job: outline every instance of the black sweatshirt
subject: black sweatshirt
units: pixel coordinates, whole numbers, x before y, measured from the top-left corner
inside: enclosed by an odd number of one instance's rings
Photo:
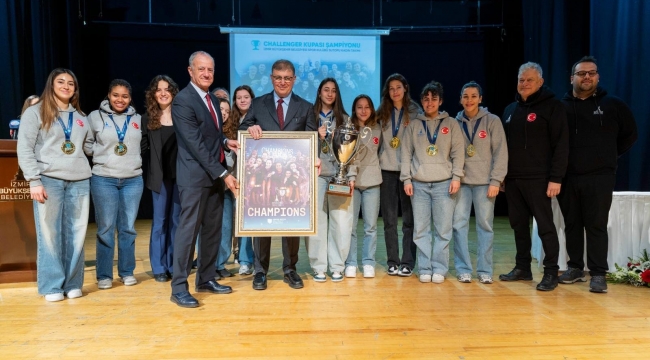
[[[507,178],[515,178],[536,179],[543,178],[556,183],[561,183],[566,171],[569,151],[569,140],[565,109],[563,105],[547,87],[543,86],[540,90],[528,97],[525,102],[518,93],[515,101],[506,108],[502,117],[507,138],[509,155],[508,170]]]
[[[632,112],[622,100],[613,96],[609,96],[603,88],[599,87],[593,95],[584,100],[574,97],[572,91],[566,93],[561,102],[565,105],[569,129],[570,148],[567,175],[616,174],[617,158],[630,149],[638,137],[636,124]]]

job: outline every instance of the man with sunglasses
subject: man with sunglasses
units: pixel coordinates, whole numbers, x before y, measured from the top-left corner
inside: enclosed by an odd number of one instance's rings
[[[567,271],[559,277],[559,282],[566,284],[586,281],[584,274],[584,233],[587,238],[587,264],[591,274],[590,291],[597,293],[607,293],[607,286],[605,276],[609,268],[607,260],[608,244],[607,222],[616,178],[617,158],[630,149],[637,139],[637,128],[632,112],[622,100],[610,95],[600,86],[597,62],[593,56],[585,56],[573,65],[570,79],[572,86],[572,91],[566,93],[562,101],[566,109],[570,142],[569,161],[563,188],[558,198],[565,222],[566,246],[569,258]]]
[[[269,93],[253,99],[250,107],[238,130],[247,130],[254,139],[262,138],[262,131],[318,131],[312,104],[303,99],[292,92],[296,77],[294,64],[287,60],[278,60],[273,64],[270,79],[273,85],[273,91]],[[303,287],[302,280],[296,271],[296,264],[298,260],[299,237],[282,237],[282,243],[284,282],[294,289],[299,289]],[[271,241],[271,237],[255,237],[253,242],[255,257],[255,275],[253,281],[253,290],[265,290],[267,286],[267,280],[266,276],[269,266]]]

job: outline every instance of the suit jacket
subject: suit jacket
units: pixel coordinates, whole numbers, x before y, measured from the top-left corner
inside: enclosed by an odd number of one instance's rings
[[[219,124],[218,130],[209,111],[203,100],[190,83],[178,93],[172,102],[172,112],[173,124],[176,134],[178,146],[177,165],[176,169],[177,177],[176,181],[179,186],[210,187],[226,170],[226,165],[219,162],[220,156],[225,138],[222,132],[223,124],[221,112],[217,111],[219,102],[215,96],[209,93]]]
[[[280,129],[276,108],[273,91],[269,93],[254,99],[246,115],[242,121],[239,128],[241,130],[247,130],[250,126],[259,125],[263,131],[317,131],[318,126],[314,116],[313,105],[300,97],[294,93],[292,93],[289,104],[284,123],[284,129]]]
[[[148,126],[149,119],[147,114],[142,116],[141,125],[142,132],[141,147],[141,153],[143,156],[143,161],[148,160],[146,183],[146,187],[151,190],[159,193],[163,180],[163,161],[176,163],[177,157],[175,153],[173,153],[171,159],[163,158],[163,146],[162,137],[160,129],[156,130],[149,130],[147,126]],[[143,155],[148,151],[149,151],[148,158]]]

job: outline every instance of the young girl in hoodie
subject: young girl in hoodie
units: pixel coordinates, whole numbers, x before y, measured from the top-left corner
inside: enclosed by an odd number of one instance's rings
[[[88,221],[90,198],[89,181],[91,170],[83,151],[85,143],[93,143],[85,115],[79,108],[79,87],[75,75],[68,69],[59,68],[52,71],[49,75],[39,102],[29,107],[22,116],[17,146],[18,161],[25,179],[30,185],[30,192],[33,203],[37,240],[37,284],[39,294],[44,295],[47,301],[60,301],[64,299],[64,295],[71,299],[81,297],[84,278],[84,242]]]
[[[93,157],[93,163],[91,183],[91,193],[93,198],[97,228],[97,256],[96,273],[99,289],[112,288],[115,233],[117,229],[118,251],[118,275],[125,286],[137,285],[137,281],[133,274],[135,267],[135,244],[136,232],[134,226],[143,189],[140,146],[141,140],[141,118],[131,105],[131,86],[126,80],[116,79],[110,83],[107,99],[101,102],[99,109],[92,112],[88,117],[95,140],[94,144],[89,150]]]
[[[373,278],[375,274],[375,257],[377,238],[377,223],[380,201],[380,186],[382,182],[381,169],[379,165],[378,152],[381,135],[381,128],[377,121],[373,103],[368,95],[362,94],[355,98],[353,104],[353,111],[351,120],[357,129],[361,131],[360,136],[366,136],[357,140],[362,142],[362,146],[355,158],[349,171],[351,180],[355,181],[355,187],[353,193],[353,209],[352,214],[353,224],[351,234],[350,250],[346,262],[345,277],[356,277],[357,265],[357,227],[359,210],[361,209],[364,225],[363,249],[362,254],[363,274],[364,278]],[[366,126],[371,131],[367,134],[362,131]]]
[[[472,204],[474,205],[478,243],[477,277],[480,283],[491,284],[493,271],[492,261],[494,232],[493,231],[494,207],[499,188],[507,172],[508,156],[505,134],[500,118],[479,105],[482,101],[482,88],[475,82],[469,82],[462,87],[460,102],[464,109],[457,114],[456,118],[464,134],[465,148],[464,176],[461,180],[461,184],[453,217],[454,261],[458,282],[470,283],[472,276],[472,266],[468,246],[469,221]]]
[[[415,261],[416,248],[413,242],[413,214],[411,200],[404,192],[404,185],[400,180],[401,153],[403,146],[402,141],[406,130],[419,111],[417,104],[411,98],[409,92],[410,87],[406,79],[400,74],[391,74],[386,80],[382,92],[382,100],[376,113],[382,129],[382,140],[379,152],[379,161],[381,169],[382,181],[380,188],[380,204],[384,228],[387,256],[388,275],[411,276]],[[399,250],[399,243],[397,229],[399,207],[402,212],[402,243],[403,253],[400,261]],[[400,205],[396,207],[396,201]]]
[[[433,81],[423,87],[421,94],[421,100],[424,112],[416,117],[405,133],[402,151],[400,180],[404,182],[404,191],[412,199],[414,218],[414,241],[418,250],[419,280],[424,283],[430,282],[443,283],[448,270],[449,256],[449,243],[452,237],[452,219],[455,202],[455,195],[460,187],[460,180],[463,176],[464,154],[464,142],[458,122],[444,111],[438,111],[443,99],[443,89],[440,83]],[[434,226],[434,243],[432,249],[431,224],[432,217]]]
[[[342,125],[347,119],[347,114],[344,109],[338,84],[333,78],[326,78],[321,82],[316,94],[317,100],[314,106],[315,115],[319,120],[319,149],[321,164],[321,171],[318,178],[317,227],[317,235],[307,238],[307,250],[311,266],[314,272],[314,281],[319,282],[326,281],[325,273],[329,264],[332,282],[342,281],[345,264],[350,247],[352,220],[352,214],[351,197],[327,194],[328,185],[330,180],[338,171],[338,167],[328,143],[335,128]],[[354,180],[349,185],[354,189]]]

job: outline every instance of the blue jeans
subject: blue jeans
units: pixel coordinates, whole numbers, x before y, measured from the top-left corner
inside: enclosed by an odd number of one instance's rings
[[[412,199],[414,218],[414,241],[417,247],[417,258],[419,270],[419,274],[437,274],[444,275],[448,272],[449,258],[449,243],[452,237],[452,225],[455,202],[455,195],[449,195],[450,179],[445,181],[428,183],[412,181],[414,193]],[[432,248],[431,223],[432,217],[434,227],[433,238],[434,242]]]
[[[317,227],[317,235],[306,238],[307,251],[312,269],[316,272],[327,272],[328,264],[331,272],[337,271],[340,272],[344,271],[345,263],[345,259],[347,259],[350,245],[352,222],[352,202],[350,197],[343,196],[329,195],[326,193],[329,181],[329,178],[318,177]]]
[[[377,240],[377,222],[380,204],[380,185],[361,190],[355,187],[353,195],[353,206],[352,215],[353,221],[350,245],[350,250],[346,262],[346,266],[357,266],[357,228],[359,211],[361,208],[364,227],[364,233],[362,253],[362,265],[368,265],[375,266],[375,256]]]
[[[456,205],[453,217],[454,261],[457,274],[472,274],[472,267],[468,244],[469,221],[472,204],[474,205],[478,243],[477,274],[493,275],[492,261],[493,253],[493,240],[494,236],[493,227],[495,198],[486,197],[489,185],[471,185],[461,184],[461,188],[457,194]]]
[[[69,181],[42,176],[41,180],[48,197],[44,204],[33,201],[34,215],[37,239],[37,278],[38,294],[45,295],[63,293],[82,288],[84,279],[84,242],[88,221],[90,199],[89,180]]]
[[[178,188],[174,180],[163,180],[159,193],[152,191],[153,205],[153,218],[151,230],[149,253],[152,270],[154,274],[173,273],[173,245],[176,228],[178,224],[180,211],[180,201],[178,193]]]
[[[96,270],[97,280],[108,279],[113,279],[113,268],[115,240],[115,233],[117,229],[118,249],[118,273],[119,277],[132,276],[135,268],[135,244],[136,232],[134,226],[143,189],[143,181],[142,176],[122,179],[93,175],[90,184],[95,210],[95,218],[97,225],[97,261]]]
[[[227,188],[224,193],[224,201],[222,219],[221,239],[219,245],[219,249],[215,266],[217,270],[223,270],[227,261],[231,254],[232,242],[233,217],[234,213],[233,212],[235,201],[233,193]]]

